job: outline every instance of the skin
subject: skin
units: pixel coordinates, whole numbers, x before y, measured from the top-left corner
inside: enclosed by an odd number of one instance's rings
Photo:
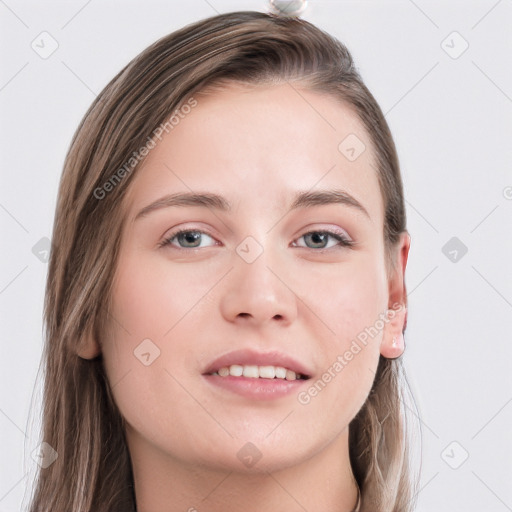
[[[199,104],[152,149],[130,185],[125,205],[126,219],[115,280],[111,330],[100,340],[91,339],[79,355],[92,358],[101,351],[114,397],[127,423],[126,435],[133,466],[138,512],[270,510],[281,511],[353,510],[358,494],[348,455],[348,425],[363,404],[371,388],[380,355],[396,357],[402,354],[405,307],[400,310],[307,405],[299,402],[296,392],[274,401],[257,401],[208,385],[201,374],[212,360],[235,349],[252,347],[260,351],[279,349],[307,365],[315,382],[348,349],[355,338],[389,309],[406,301],[404,275],[411,238],[405,232],[394,249],[395,271],[387,273],[383,235],[384,209],[369,138],[355,113],[333,97],[286,84],[274,86],[229,86],[210,95],[195,95]],[[162,208],[134,221],[138,211],[169,192],[215,192],[233,203],[229,213],[196,206]],[[366,207],[369,218],[355,208],[340,204],[320,205],[287,213],[294,192],[342,187]],[[320,253],[318,243],[303,234],[332,228],[342,230],[357,244],[352,247],[340,246],[335,238],[328,238],[328,249]],[[157,246],[178,227],[204,231],[198,249],[187,248],[187,240],[174,238],[173,245]],[[337,148],[348,134],[357,134],[367,148],[355,161],[349,161]],[[257,240],[264,252],[253,262],[248,264],[235,250],[248,235]],[[146,367],[134,354],[141,341],[150,338],[161,354]],[[242,464],[236,454],[248,442],[254,443],[262,458],[251,468]]]

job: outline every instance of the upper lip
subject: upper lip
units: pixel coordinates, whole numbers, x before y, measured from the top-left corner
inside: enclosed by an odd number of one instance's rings
[[[311,371],[305,365],[288,355],[276,350],[265,352],[260,352],[249,349],[240,349],[225,354],[217,358],[208,365],[203,374],[209,374],[217,371],[223,367],[228,367],[235,364],[242,365],[273,366],[279,366],[293,371],[307,377],[311,377]]]

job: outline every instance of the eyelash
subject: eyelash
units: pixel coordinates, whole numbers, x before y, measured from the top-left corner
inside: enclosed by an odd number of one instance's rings
[[[299,238],[312,234],[319,233],[328,235],[339,242],[338,248],[347,248],[355,246],[355,241],[350,240],[341,232],[326,230],[313,230],[302,234]],[[192,229],[181,229],[174,232],[159,243],[158,246],[161,247],[171,246],[175,249],[180,250],[189,250],[200,249],[200,247],[196,247],[186,248],[173,246],[172,241],[181,234],[193,232],[194,233],[198,233],[205,234],[212,238],[215,238],[207,232],[197,229]],[[336,249],[336,247],[332,247],[330,248],[317,248],[319,249],[309,248],[316,252],[324,252]],[[308,249],[307,247],[299,246],[303,248]]]

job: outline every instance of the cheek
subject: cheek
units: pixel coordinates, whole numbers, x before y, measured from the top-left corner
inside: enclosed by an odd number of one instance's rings
[[[357,336],[361,331],[374,325],[380,314],[386,312],[387,302],[387,283],[384,267],[373,254],[362,254],[353,260],[316,270],[314,275],[305,273],[306,277],[303,282],[301,295],[304,301],[317,315],[327,329],[323,331],[335,338],[334,342],[341,351],[346,343]]]
[[[134,341],[150,338],[158,344],[168,338],[173,329],[200,301],[215,282],[215,276],[206,269],[196,266],[178,265],[170,263],[164,257],[152,258],[138,258],[136,252],[132,255],[120,259],[117,279],[113,292],[113,316]]]
[[[387,309],[387,283],[384,266],[380,264],[378,259],[370,256],[338,267],[335,272],[330,271],[328,275],[316,276],[317,288],[310,287],[307,297],[307,303],[313,311],[317,312],[323,326],[322,349],[325,354],[322,374],[312,382],[307,391],[297,398],[300,403],[320,413],[322,409],[333,418],[331,425],[336,426],[342,415],[345,419],[356,414],[363,404],[372,386],[380,355],[380,343],[382,339],[384,323],[382,319]]]
[[[169,411],[181,410],[185,418],[197,413],[196,406],[180,383],[186,380],[186,373],[193,355],[194,338],[200,336],[202,323],[190,320],[201,315],[206,302],[202,300],[218,278],[218,274],[198,270],[198,266],[175,265],[174,270],[165,258],[139,258],[134,250],[130,256],[121,256],[113,289],[112,313],[110,317],[110,330],[102,344],[105,367],[115,400],[123,416],[140,431],[145,431],[148,425],[162,425],[163,431],[171,429],[172,419]],[[151,431],[146,431],[147,437],[151,437]]]

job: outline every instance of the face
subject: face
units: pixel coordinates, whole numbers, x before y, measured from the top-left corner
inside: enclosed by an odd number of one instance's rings
[[[270,470],[291,466],[314,456],[339,438],[363,404],[371,388],[383,342],[383,318],[391,303],[383,240],[383,204],[369,139],[355,113],[332,97],[287,85],[247,87],[231,85],[209,96],[195,95],[197,105],[157,142],[134,177],[125,201],[126,215],[114,287],[111,332],[100,341],[106,368],[116,402],[126,421],[129,446],[142,446],[177,463],[244,471],[244,456],[262,456],[258,467]],[[193,193],[194,198],[169,200],[169,196]]]

